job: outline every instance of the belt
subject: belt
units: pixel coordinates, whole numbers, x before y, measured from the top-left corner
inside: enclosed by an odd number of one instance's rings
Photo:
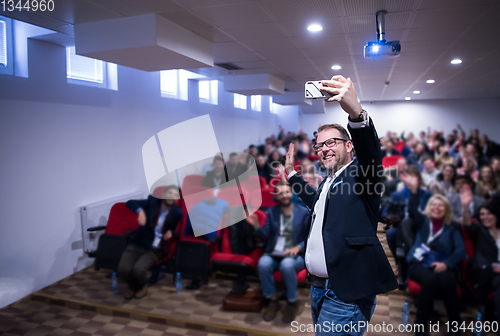
[[[310,275],[311,285],[315,287],[320,288],[327,289],[325,288],[331,289],[331,283],[328,278],[324,278],[318,277],[312,274]]]

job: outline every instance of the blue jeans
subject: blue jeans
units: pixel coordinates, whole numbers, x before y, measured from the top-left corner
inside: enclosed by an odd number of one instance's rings
[[[348,303],[341,301],[335,294],[332,289],[311,286],[311,307],[312,317],[315,329],[315,336],[326,335],[333,333],[341,335],[363,335],[366,329],[366,326],[370,320],[376,305],[376,296],[367,297]]]
[[[302,256],[297,256],[296,258],[290,257],[286,257],[280,260],[264,254],[259,260],[258,265],[258,271],[264,297],[269,298],[276,294],[276,289],[273,275],[275,270],[279,268],[279,270],[282,274],[286,290],[287,300],[292,303],[297,300],[297,272],[305,268],[304,260]]]

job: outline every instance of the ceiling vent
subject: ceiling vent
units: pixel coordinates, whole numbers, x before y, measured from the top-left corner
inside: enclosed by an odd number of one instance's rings
[[[224,63],[215,63],[215,65],[230,71],[237,70],[242,70],[242,68],[232,63],[228,62]]]

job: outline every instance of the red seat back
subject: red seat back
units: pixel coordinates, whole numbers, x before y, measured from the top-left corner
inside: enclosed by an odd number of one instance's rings
[[[399,142],[398,140],[394,146],[395,149],[401,154],[402,154],[402,152],[405,146],[405,144],[404,140],[399,140]]]
[[[267,188],[262,190],[262,207],[271,207],[277,205],[278,203],[274,201],[274,188]]]
[[[201,187],[204,179],[204,175],[194,174],[190,175],[188,175],[184,177],[182,184],[182,189],[188,188],[193,186],[196,187]]]
[[[391,156],[387,156],[382,159],[382,164],[384,169],[394,166],[396,166],[397,162],[403,156],[397,155],[393,155]]]
[[[216,198],[219,199],[224,200],[228,203],[230,207],[240,206],[245,203],[245,199],[247,199],[247,197],[242,198],[239,189],[235,187],[230,187],[226,188],[222,188],[217,194]]]
[[[132,211],[126,207],[125,202],[120,202],[113,205],[111,209],[106,227],[105,233],[109,234],[124,235],[126,232],[135,230],[139,227],[138,220],[138,216]]]

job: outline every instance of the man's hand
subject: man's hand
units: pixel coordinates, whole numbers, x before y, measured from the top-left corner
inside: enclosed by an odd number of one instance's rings
[[[139,225],[144,226],[146,224],[146,220],[147,218],[145,213],[143,209],[141,209],[138,214],[138,221]]]
[[[473,199],[473,194],[471,190],[469,185],[465,184],[461,187],[460,192],[460,198],[462,207],[466,207],[468,208]]]
[[[322,90],[336,95],[334,95],[326,100],[330,102],[334,101],[338,101],[345,112],[348,113],[351,119],[355,119],[359,117],[360,113],[362,112],[362,108],[358,100],[357,94],[355,90],[353,82],[350,78],[346,78],[340,75],[336,75],[329,80],[322,80],[323,87],[320,89]]]
[[[294,170],[294,144],[292,143],[290,143],[289,148],[286,154],[285,169],[288,175],[289,174]]]
[[[413,195],[418,193],[419,184],[419,180],[417,176],[412,174],[409,174],[405,172],[400,172],[400,178],[404,183]]]
[[[440,273],[447,270],[447,265],[445,263],[441,262],[434,262],[430,265],[434,267],[433,271],[436,273]]]
[[[294,257],[299,253],[301,248],[299,247],[301,246],[297,246],[293,247],[284,251],[284,254],[294,256]]]
[[[495,274],[496,273],[500,273],[500,265],[495,265],[497,266],[493,266],[492,268]]]
[[[172,236],[172,232],[173,231],[169,230],[164,234],[163,239],[163,240],[167,240],[171,238]]]

